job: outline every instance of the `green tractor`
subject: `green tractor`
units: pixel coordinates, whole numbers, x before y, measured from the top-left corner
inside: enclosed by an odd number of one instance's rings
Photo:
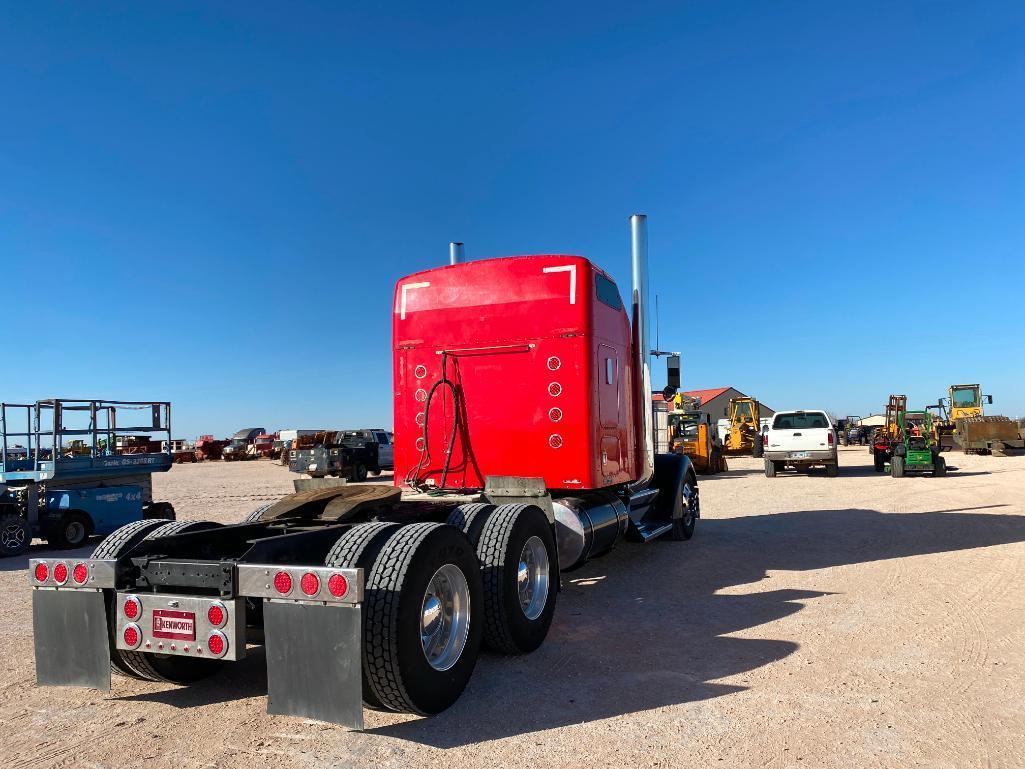
[[[940,452],[932,422],[933,416],[929,410],[919,411],[911,411],[901,410],[896,413],[897,434],[891,445],[890,454],[890,469],[892,478],[902,478],[908,472],[932,472],[935,477],[946,476],[946,463]]]

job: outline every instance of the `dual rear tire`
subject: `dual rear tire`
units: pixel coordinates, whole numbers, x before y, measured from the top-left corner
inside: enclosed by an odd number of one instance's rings
[[[117,649],[115,636],[117,620],[113,591],[104,591],[107,595],[108,635],[112,671],[125,676],[145,680],[181,684],[191,683],[209,676],[220,670],[224,664],[222,660],[200,659],[147,653]],[[217,523],[197,521],[171,521],[156,519],[144,519],[124,526],[114,532],[95,549],[91,557],[95,559],[114,559],[127,552],[142,541],[218,527]]]
[[[365,569],[362,658],[364,703],[369,707],[428,715],[443,711],[458,699],[470,679],[482,644],[504,654],[530,653],[544,641],[555,611],[557,558],[553,534],[546,515],[534,505],[475,505],[456,507],[447,524],[418,523],[405,526],[389,523],[359,524],[343,534],[325,560],[328,566]]]

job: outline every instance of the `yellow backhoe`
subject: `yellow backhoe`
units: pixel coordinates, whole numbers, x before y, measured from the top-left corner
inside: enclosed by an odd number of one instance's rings
[[[729,404],[723,414],[730,420],[723,446],[723,452],[728,455],[739,455],[748,454],[754,457],[762,457],[763,448],[760,430],[760,408],[756,399],[748,397],[730,398]]]

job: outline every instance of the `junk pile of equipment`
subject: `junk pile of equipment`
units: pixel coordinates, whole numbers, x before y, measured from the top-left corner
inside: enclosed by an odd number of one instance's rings
[[[196,461],[200,462],[210,460],[218,460],[222,458],[223,449],[227,445],[227,441],[215,439],[212,435],[203,435],[196,441],[194,454]]]

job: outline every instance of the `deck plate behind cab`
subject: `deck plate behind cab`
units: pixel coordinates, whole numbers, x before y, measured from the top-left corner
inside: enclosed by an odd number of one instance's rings
[[[401,493],[399,488],[384,484],[342,484],[296,492],[283,498],[266,510],[259,518],[263,521],[295,516],[340,521],[369,509],[389,508],[400,499]]]

